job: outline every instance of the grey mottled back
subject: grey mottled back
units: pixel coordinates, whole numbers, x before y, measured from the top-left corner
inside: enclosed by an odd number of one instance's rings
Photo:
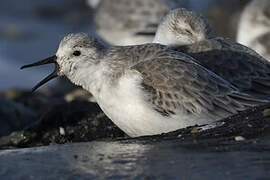
[[[240,44],[234,42],[228,39],[220,38],[214,38],[191,44],[193,45],[181,46],[175,46],[173,49],[187,54],[195,58],[198,63],[217,74],[228,81],[241,90],[248,92],[252,94],[262,94],[270,96],[270,63],[254,51]]]

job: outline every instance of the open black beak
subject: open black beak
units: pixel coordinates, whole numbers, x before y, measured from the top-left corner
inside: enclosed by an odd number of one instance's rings
[[[138,31],[140,32],[136,32],[135,35],[136,36],[155,36],[156,32],[150,32],[142,31]]]
[[[35,86],[34,87],[32,90],[33,93],[37,88],[38,88],[44,84],[52,79],[56,78],[58,75],[59,70],[60,70],[59,66],[56,61],[57,57],[55,55],[53,56],[40,61],[27,65],[22,66],[20,69],[28,68],[30,67],[37,66],[41,65],[54,63],[55,64],[55,68],[53,72],[41,81]]]

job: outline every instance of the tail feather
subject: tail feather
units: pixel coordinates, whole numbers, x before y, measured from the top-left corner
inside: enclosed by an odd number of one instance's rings
[[[252,90],[256,92],[264,94],[270,96],[270,83],[268,79],[260,79],[258,80],[253,80],[252,86]]]
[[[259,106],[265,104],[270,103],[270,101],[251,96],[247,94],[236,91],[228,96],[225,100],[224,97],[218,98],[217,98],[213,101],[214,107],[215,105],[215,110],[213,113],[218,117],[223,118],[229,116],[256,106]]]
[[[243,105],[243,109],[241,108],[237,111],[241,111],[247,109],[247,107],[253,107],[269,103],[270,101],[266,99],[250,96],[251,95],[239,92],[236,92],[230,95],[230,97],[234,100],[242,105]]]

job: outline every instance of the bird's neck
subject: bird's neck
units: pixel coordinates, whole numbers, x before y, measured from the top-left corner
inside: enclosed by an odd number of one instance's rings
[[[88,66],[82,67],[74,73],[69,75],[68,78],[75,84],[80,86],[84,89],[91,93],[96,99],[104,89],[107,89],[114,85],[114,80],[118,77],[115,77],[117,73],[112,69],[108,63],[104,62],[100,62],[99,64],[95,65]]]

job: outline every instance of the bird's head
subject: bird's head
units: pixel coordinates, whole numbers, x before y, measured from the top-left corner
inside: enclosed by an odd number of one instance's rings
[[[64,76],[70,77],[77,73],[79,69],[82,71],[86,68],[86,69],[91,66],[94,66],[99,63],[99,56],[101,51],[104,47],[103,44],[98,41],[94,38],[84,33],[80,33],[76,34],[70,34],[63,38],[55,55],[40,61],[20,67],[22,69],[51,63],[55,64],[55,68],[53,72],[37,84],[31,91],[34,91],[41,86],[47,82],[59,76],[66,75]]]
[[[175,9],[169,12],[163,19],[159,26],[157,31],[153,42],[162,44],[167,45],[187,45],[199,41],[206,39],[210,34],[211,30],[209,25],[206,19],[202,16],[195,13],[196,12],[189,11],[183,8],[178,8],[180,9]]]

